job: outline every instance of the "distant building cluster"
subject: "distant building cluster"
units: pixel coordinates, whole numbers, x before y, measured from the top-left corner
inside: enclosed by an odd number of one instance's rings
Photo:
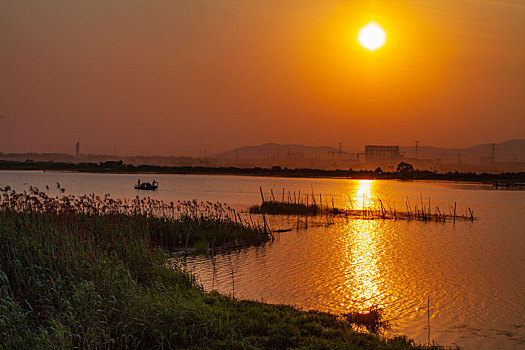
[[[437,171],[525,171],[525,139],[521,140],[511,140],[498,144],[484,144],[462,149],[449,149],[433,147],[422,147],[417,140],[415,146],[381,145],[368,145],[353,152],[343,151],[341,142],[337,147],[324,146],[320,147],[299,145],[266,144],[255,146],[248,146],[215,155],[204,157],[164,156],[121,156],[117,155],[81,153],[80,142],[76,142],[74,152],[68,154],[62,153],[0,153],[0,160],[29,162],[36,161],[45,161],[78,163],[122,161],[126,164],[141,165],[238,167],[244,168],[259,167],[269,168],[276,166],[283,168],[339,169],[360,169],[394,171],[400,162],[410,163],[415,169]]]

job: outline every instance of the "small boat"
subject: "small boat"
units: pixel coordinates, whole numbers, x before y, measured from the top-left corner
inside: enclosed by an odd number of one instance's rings
[[[146,190],[155,191],[158,187],[158,182],[155,181],[155,179],[152,183],[146,182],[141,183],[139,178],[139,180],[138,183],[133,187],[137,190]]]

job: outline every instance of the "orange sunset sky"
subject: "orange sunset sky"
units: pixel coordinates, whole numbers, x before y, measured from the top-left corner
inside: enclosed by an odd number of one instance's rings
[[[411,145],[417,139],[424,145],[459,147],[525,137],[525,1],[512,0],[340,1],[302,0],[259,1],[239,0],[110,0],[71,1],[1,0],[0,6],[0,152],[74,152],[74,143],[79,140],[84,153],[113,153],[115,146],[119,154],[197,155],[204,147],[208,155],[241,146],[269,142],[335,146],[342,140],[345,150],[353,151],[367,144],[388,144]],[[367,51],[356,42],[358,30],[373,19],[387,32],[387,43],[375,52]]]

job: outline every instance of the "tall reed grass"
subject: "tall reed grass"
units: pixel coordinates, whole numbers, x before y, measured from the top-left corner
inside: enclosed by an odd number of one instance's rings
[[[18,193],[7,187],[3,189],[0,198],[0,210],[38,214],[45,214],[58,219],[77,220],[88,217],[97,217],[107,223],[119,223],[127,227],[132,231],[143,233],[152,246],[159,246],[167,250],[190,249],[197,249],[201,251],[213,251],[250,245],[257,245],[273,239],[273,234],[267,225],[260,224],[239,213],[234,209],[222,203],[187,201],[180,201],[167,203],[147,197],[143,198],[137,197],[130,200],[113,199],[110,195],[100,196],[91,195],[75,196],[71,195],[52,197],[43,192],[33,191],[29,193]]]

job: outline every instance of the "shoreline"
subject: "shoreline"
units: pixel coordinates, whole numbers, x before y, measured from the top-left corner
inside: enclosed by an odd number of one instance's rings
[[[374,180],[403,180],[407,181],[418,180],[429,180],[491,184],[497,187],[516,187],[525,188],[525,172],[505,173],[496,174],[492,173],[466,173],[454,172],[440,173],[423,170],[415,170],[399,172],[389,172],[365,170],[330,170],[302,168],[291,169],[278,167],[266,168],[257,167],[249,168],[225,167],[181,166],[176,167],[145,165],[136,166],[120,162],[85,163],[35,162],[0,161],[0,171],[33,171],[79,173],[124,174],[162,174],[185,175],[224,175],[293,178],[316,178],[339,179]]]

